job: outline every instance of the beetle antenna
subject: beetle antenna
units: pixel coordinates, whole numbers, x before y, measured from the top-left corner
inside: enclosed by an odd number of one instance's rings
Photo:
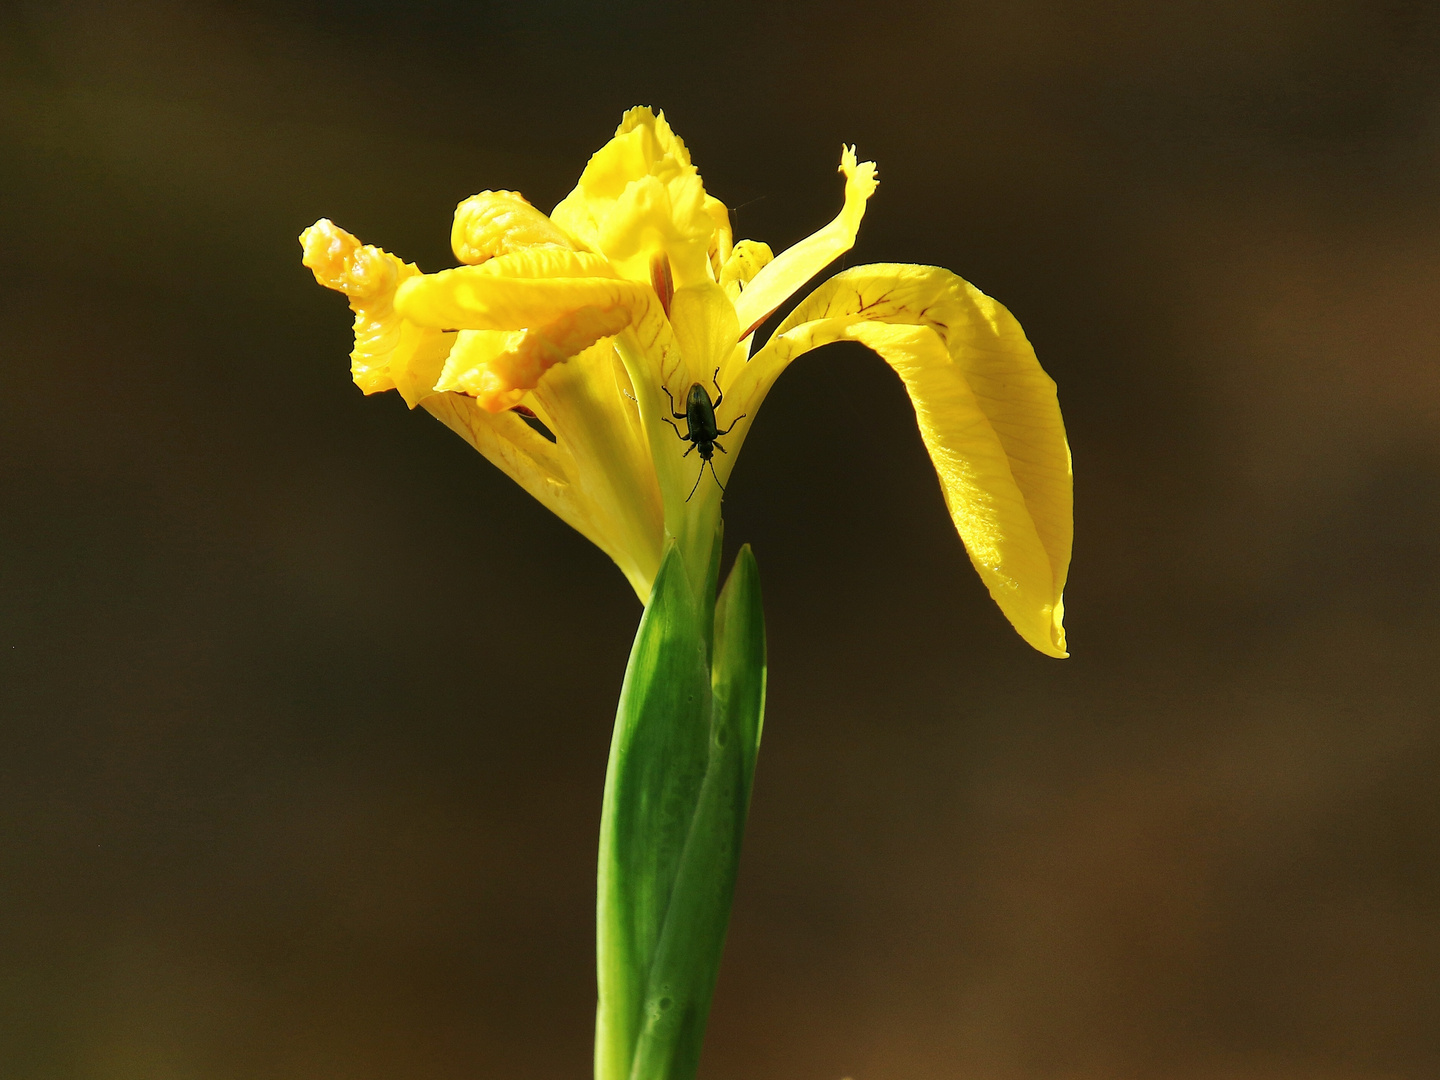
[[[702,467],[697,475],[697,479],[694,486],[692,486],[692,491],[687,497],[686,502],[688,503],[698,489],[699,482],[703,478],[704,464],[702,461]]]
[[[722,493],[722,497],[725,492],[725,486],[718,480],[718,474],[715,470],[713,463],[713,459],[709,463],[711,468],[712,474]]]

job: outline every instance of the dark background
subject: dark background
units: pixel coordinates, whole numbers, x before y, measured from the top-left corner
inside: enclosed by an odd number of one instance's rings
[[[1440,9],[1430,2],[762,3],[7,3],[0,20],[0,1076],[19,1080],[435,1080],[584,1077],[591,1066],[594,848],[609,725],[639,607],[616,569],[435,421],[349,384],[349,312],[301,267],[295,235],[321,214],[431,270],[447,266],[451,208],[476,189],[508,187],[553,206],[631,104],[663,106],[744,236],[791,244],[838,210],[841,140],[879,161],[882,182],[850,261],[928,261],[956,269],[1016,312],[1058,384],[1075,457],[1078,540],[1067,601],[1072,660],[1030,652],[992,607],[953,534],[898,380],[864,350],[832,346],[780,380],[732,478],[727,539],[756,545],[767,595],[771,675],[766,741],[703,1080],[1424,1079],[1440,1075],[1440,560]]]

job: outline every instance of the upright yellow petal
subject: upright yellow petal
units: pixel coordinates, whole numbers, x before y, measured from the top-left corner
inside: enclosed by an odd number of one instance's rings
[[[853,246],[868,200],[878,185],[875,162],[857,163],[854,147],[843,147],[840,169],[846,177],[844,205],[839,215],[822,229],[784,251],[761,269],[749,283],[736,301],[736,313],[743,335],[747,335],[817,273]]]
[[[718,281],[723,267],[730,257],[733,249],[733,234],[730,222],[728,209],[723,202],[707,194],[704,207],[714,223],[714,230],[709,251],[713,278]]]
[[[641,283],[650,283],[654,256],[662,253],[671,263],[675,283],[681,287],[713,279],[710,252],[720,228],[719,218],[684,145],[660,114],[642,106],[627,111],[613,139],[592,156],[574,190],[552,211],[552,220],[583,246],[605,254],[624,278]]]
[[[757,274],[773,260],[773,253],[766,243],[746,239],[735,243],[730,256],[723,265],[718,279],[723,290],[732,305]],[[723,385],[728,385],[734,366],[743,367],[748,358],[753,341],[753,326],[744,337],[740,337],[730,357],[722,366]],[[732,315],[738,338],[740,329],[738,319]]]
[[[728,388],[740,407],[752,415],[777,376],[792,359],[826,342],[847,339],[867,344],[891,364],[906,385],[954,522],[977,569],[996,602],[1027,642],[1047,655],[1066,656],[1062,597],[1069,564],[1072,534],[1071,460],[1053,382],[1042,370],[1019,324],[1003,306],[945,269],[903,265],[862,266],[836,275],[801,303]]]
[[[684,361],[683,370],[661,373],[675,394],[683,395],[693,382],[709,383],[713,374],[721,368],[735,350],[738,328],[733,307],[721,286],[712,283],[677,289],[672,302],[669,317]]]
[[[733,302],[764,267],[773,261],[774,255],[769,245],[763,242],[746,239],[734,244],[730,255],[723,264],[718,279]]]

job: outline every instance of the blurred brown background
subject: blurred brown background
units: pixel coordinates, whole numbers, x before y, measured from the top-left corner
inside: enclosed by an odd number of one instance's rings
[[[431,270],[447,265],[450,210],[474,190],[508,186],[553,206],[632,103],[664,107],[743,234],[785,246],[827,221],[839,205],[841,140],[879,161],[882,183],[850,261],[926,261],[955,268],[1016,312],[1061,388],[1077,475],[1077,544],[1068,604],[1073,659],[1053,662],[1027,650],[990,604],[953,535],[897,379],[865,352],[835,346],[796,365],[773,394],[732,481],[728,541],[755,544],[766,588],[772,671],[766,742],[703,1080],[1425,1079],[1440,1075],[1440,560],[1440,9],[1432,3],[1280,0],[685,5],[632,2],[12,3],[0,21],[0,1038],[0,1076],[17,1080],[549,1080],[590,1071],[594,847],[609,726],[638,608],[617,570],[432,419],[350,386],[348,311],[300,266],[296,233],[321,214]]]

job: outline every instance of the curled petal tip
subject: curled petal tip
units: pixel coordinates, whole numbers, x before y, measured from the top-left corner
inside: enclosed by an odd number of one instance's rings
[[[331,288],[337,288],[336,282],[344,275],[349,263],[360,246],[358,239],[336,226],[328,218],[321,218],[302,232],[298,238],[303,250],[302,263],[310,268],[319,282]]]
[[[301,262],[312,271],[318,283],[357,299],[367,298],[393,287],[396,272],[391,260],[373,246],[361,244],[357,238],[335,225],[328,219],[322,218],[303,232],[299,238],[304,252]]]
[[[1032,642],[1043,654],[1056,658],[1068,658],[1070,654],[1067,649],[1066,633],[1063,625],[1064,609],[1063,597],[1057,599],[1053,608],[1050,613],[1050,622],[1048,638],[1048,647],[1039,642]]]
[[[1053,614],[1052,643],[1056,651],[1052,654],[1060,658],[1065,658],[1069,656],[1065,631],[1063,624],[1064,610],[1063,595],[1057,599]]]
[[[473,265],[482,263],[493,257],[511,253],[540,245],[570,246],[568,238],[548,217],[533,207],[520,193],[507,191],[483,191],[462,201],[456,209],[452,231],[452,248],[459,262]]]
[[[858,162],[856,148],[852,146],[842,146],[842,159],[838,170],[847,177],[847,198],[852,195],[850,188],[854,184],[856,197],[868,199],[878,185],[878,175],[876,163],[872,161]]]

